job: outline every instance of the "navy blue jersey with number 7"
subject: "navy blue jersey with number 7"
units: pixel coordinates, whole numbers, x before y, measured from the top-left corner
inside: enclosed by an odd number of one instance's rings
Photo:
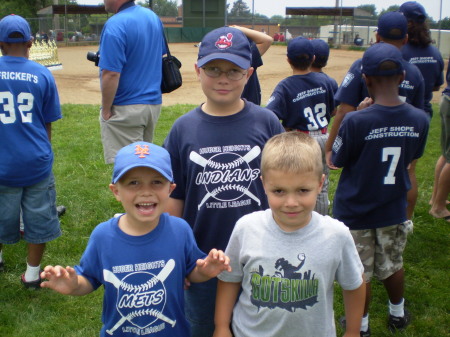
[[[427,118],[423,111],[405,103],[395,107],[387,107],[375,104],[366,109],[348,113],[344,118],[333,146],[332,160],[335,165],[343,168],[334,198],[333,211],[334,217],[343,222],[351,229],[366,229],[383,227],[398,224],[406,220],[406,195],[411,185],[407,170],[409,164],[414,160],[422,156],[426,141],[429,123]]]

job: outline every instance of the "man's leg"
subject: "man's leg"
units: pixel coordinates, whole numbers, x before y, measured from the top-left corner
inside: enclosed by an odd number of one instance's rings
[[[411,188],[410,189],[407,193],[407,207],[406,211],[407,215],[407,219],[412,219],[414,213],[414,209],[417,201],[418,195],[418,187],[416,178],[415,169],[417,162],[417,160],[413,160],[410,165],[408,172],[411,184]]]
[[[447,199],[450,192],[450,163],[445,163],[440,173],[437,185],[436,192],[433,202],[432,206],[429,213],[436,218],[446,218],[447,221],[450,222],[450,212],[447,208]]]

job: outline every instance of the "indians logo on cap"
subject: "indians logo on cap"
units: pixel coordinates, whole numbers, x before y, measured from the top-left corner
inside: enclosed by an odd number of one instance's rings
[[[229,33],[225,36],[223,35],[219,37],[220,38],[216,41],[215,46],[219,49],[223,50],[228,48],[232,46],[233,33]]]

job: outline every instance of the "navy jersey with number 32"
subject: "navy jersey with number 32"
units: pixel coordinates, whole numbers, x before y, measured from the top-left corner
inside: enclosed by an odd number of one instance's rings
[[[272,94],[266,107],[274,112],[281,121],[284,127],[294,129],[305,131],[316,131],[326,128],[330,119],[331,113],[334,109],[334,91],[329,81],[324,80],[323,75],[315,72],[311,72],[304,75],[294,75],[286,78],[279,83]]]

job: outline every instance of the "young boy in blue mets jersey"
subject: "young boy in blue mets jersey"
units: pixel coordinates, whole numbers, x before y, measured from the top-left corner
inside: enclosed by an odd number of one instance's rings
[[[311,66],[314,60],[314,48],[310,40],[303,37],[297,37],[288,42],[287,53],[287,60],[293,72],[293,75],[283,80],[277,85],[268,101],[267,108],[273,111],[281,121],[287,131],[297,131],[307,133],[317,140],[323,151],[325,164],[325,156],[324,147],[328,138],[327,129],[331,114],[335,108],[334,103],[334,92],[331,83],[323,78],[323,74],[311,71]],[[316,211],[324,215],[328,214],[328,167],[324,164],[324,172],[326,179],[322,190],[317,202]]]
[[[53,289],[61,294],[79,296],[86,295],[103,285],[104,289],[104,301],[100,336],[112,336],[131,337],[147,335],[171,337],[190,337],[189,325],[185,317],[184,308],[183,288],[185,276],[192,282],[203,282],[225,270],[230,270],[228,258],[220,251],[212,249],[207,256],[197,248],[190,226],[183,220],[163,213],[174,186],[169,153],[164,149],[154,144],[143,142],[135,142],[119,150],[115,158],[112,181],[109,187],[115,197],[123,206],[126,213],[98,225],[92,233],[79,265],[75,267],[46,266],[41,276],[47,280],[40,286]]]
[[[389,315],[388,328],[393,331],[405,329],[410,321],[410,314],[404,307],[404,273],[402,256],[406,243],[407,235],[412,229],[412,222],[408,220],[406,214],[407,192],[411,187],[408,172],[408,166],[423,154],[429,125],[427,116],[423,111],[403,102],[398,93],[398,86],[405,79],[402,56],[399,49],[387,43],[377,43],[366,51],[362,59],[362,72],[370,95],[374,100],[373,104],[365,109],[348,113],[344,118],[333,146],[332,160],[336,166],[343,168],[336,191],[333,206],[333,215],[349,227],[355,241],[364,268],[366,283],[366,304],[361,326],[361,336],[370,336],[369,322],[370,280],[373,275],[383,283],[389,297]]]
[[[61,236],[60,224],[57,216],[55,183],[52,169],[54,157],[51,144],[52,123],[62,118],[58,93],[54,79],[49,70],[35,62],[28,60],[29,50],[33,44],[29,25],[26,20],[17,15],[9,15],[0,20],[0,48],[3,55],[0,60],[0,202],[0,272],[4,267],[2,248],[3,244],[13,244],[20,241],[20,218],[22,213],[24,229],[23,239],[27,242],[27,269],[21,277],[22,284],[27,288],[40,289],[40,265],[47,243]]]
[[[365,287],[363,280],[363,268],[349,229],[341,222],[313,211],[324,180],[321,149],[313,138],[301,132],[288,132],[272,137],[263,149],[261,168],[262,179],[271,209],[254,212],[238,220],[226,250],[230,257],[232,273],[220,273],[216,309],[216,328],[214,337],[244,337],[250,336],[267,337],[313,337],[336,337],[333,309],[334,280],[342,286],[347,322],[345,337],[359,337],[361,319],[364,305]]]
[[[231,27],[222,27],[209,32],[202,40],[195,69],[206,98],[204,103],[177,119],[164,142],[164,146],[171,155],[174,174],[174,182],[178,185],[171,195],[168,209],[170,214],[182,217],[190,224],[200,249],[208,251],[213,247],[224,250],[237,220],[244,215],[257,210],[267,209],[268,204],[260,178],[260,155],[266,141],[274,135],[284,131],[279,121],[271,111],[256,105],[241,98],[244,87],[253,70],[251,66],[251,51],[248,39],[242,31]],[[214,312],[217,281],[213,279],[201,284],[193,284],[185,291],[186,305],[186,313],[192,327],[192,335],[196,337],[211,337],[214,330]]]

